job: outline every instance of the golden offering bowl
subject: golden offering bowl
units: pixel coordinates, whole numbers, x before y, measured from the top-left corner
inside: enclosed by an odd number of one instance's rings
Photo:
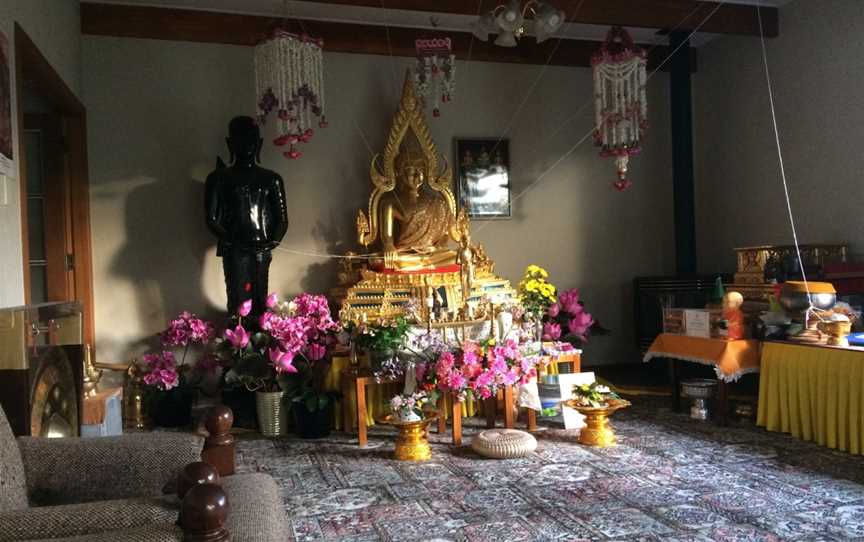
[[[608,419],[615,411],[630,406],[631,402],[624,400],[612,400],[607,407],[596,407],[584,406],[572,399],[563,403],[564,405],[575,409],[585,416],[586,427],[581,429],[578,440],[580,444],[597,447],[607,447],[615,445],[616,438]]]
[[[402,461],[425,461],[431,459],[431,449],[428,442],[428,424],[437,419],[438,415],[434,413],[429,413],[422,420],[414,421],[403,421],[399,420],[391,414],[378,421],[386,425],[391,425],[397,428],[399,432],[395,444],[395,459]]]
[[[818,329],[829,336],[827,344],[834,346],[848,346],[848,341],[846,338],[851,332],[851,321],[827,321],[818,323]]]

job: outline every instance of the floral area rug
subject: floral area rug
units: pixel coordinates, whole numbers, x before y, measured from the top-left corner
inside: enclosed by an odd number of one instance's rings
[[[392,459],[394,432],[389,428],[372,429],[369,448],[360,450],[351,435],[339,434],[317,441],[255,439],[238,442],[239,471],[264,471],[274,476],[282,488],[293,541],[556,541],[606,540],[633,541],[819,541],[864,540],[864,459],[752,427],[721,427],[689,420],[684,414],[674,414],[655,401],[637,400],[632,408],[616,413],[613,419],[620,445],[602,450],[576,444],[576,432],[564,431],[554,420],[537,434],[539,445],[535,454],[523,459],[501,461],[480,458],[466,446],[455,450],[449,443],[449,434],[432,436],[433,460],[423,463],[398,462]],[[465,443],[480,429],[478,420],[469,420]]]

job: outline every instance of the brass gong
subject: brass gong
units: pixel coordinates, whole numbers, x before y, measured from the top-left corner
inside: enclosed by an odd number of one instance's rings
[[[78,436],[78,403],[72,370],[67,356],[63,348],[47,348],[41,357],[31,396],[31,435],[52,438]]]

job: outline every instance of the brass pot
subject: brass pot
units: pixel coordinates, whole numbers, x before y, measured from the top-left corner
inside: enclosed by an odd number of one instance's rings
[[[847,321],[828,321],[826,322],[819,322],[818,329],[829,336],[827,344],[834,346],[849,346],[847,337],[851,332],[851,322]]]
[[[263,392],[257,391],[255,394],[259,431],[264,436],[270,437],[283,436],[287,434],[287,420],[288,408],[286,403],[284,391],[274,392]]]

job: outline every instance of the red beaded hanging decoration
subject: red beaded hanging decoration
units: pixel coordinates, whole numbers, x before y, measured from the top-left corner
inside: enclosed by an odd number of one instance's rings
[[[273,140],[274,145],[290,147],[282,155],[289,159],[299,159],[303,154],[297,147],[297,143],[308,143],[315,134],[311,126],[313,117],[318,117],[318,128],[325,128],[329,125],[324,111],[323,66],[323,41],[306,35],[297,35],[277,28],[270,37],[257,45],[255,51],[255,69],[258,122],[264,124],[269,113],[276,111],[278,136]]]
[[[595,145],[601,147],[600,157],[614,157],[618,179],[611,184],[619,191],[625,191],[633,184],[627,177],[629,158],[641,151],[641,141],[648,126],[647,117],[646,73],[647,55],[643,49],[636,47],[629,33],[621,27],[611,27],[602,46],[592,57],[595,107],[595,128],[594,133]]]
[[[440,117],[441,113],[440,104],[451,102],[455,83],[455,56],[452,52],[452,43],[450,38],[415,39],[415,50],[417,58],[414,73],[414,81],[416,94],[422,97],[425,104],[431,99],[433,117]]]

